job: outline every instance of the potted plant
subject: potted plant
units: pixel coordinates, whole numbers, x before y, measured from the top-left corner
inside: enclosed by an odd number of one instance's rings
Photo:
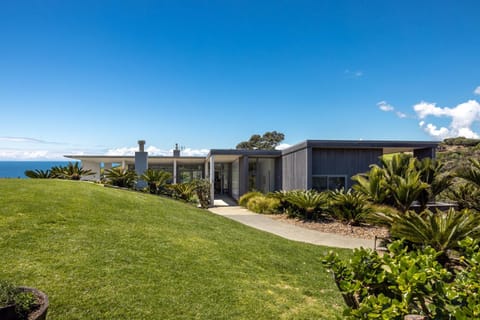
[[[49,303],[48,298],[44,293],[36,289],[27,287],[16,287],[8,281],[0,280],[0,319],[5,320],[45,320],[47,315],[47,311]]]

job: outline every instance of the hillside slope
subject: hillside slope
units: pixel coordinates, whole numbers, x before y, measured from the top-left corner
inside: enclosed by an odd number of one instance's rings
[[[319,260],[327,248],[291,242],[244,226],[229,220],[175,201],[145,194],[106,188],[94,184],[68,181],[0,179],[0,251],[2,255],[0,266],[0,278],[10,279],[21,285],[33,286],[45,291],[50,297],[49,319],[307,319],[331,319],[340,314],[344,304],[330,276],[323,270]],[[346,255],[347,251],[336,250]]]

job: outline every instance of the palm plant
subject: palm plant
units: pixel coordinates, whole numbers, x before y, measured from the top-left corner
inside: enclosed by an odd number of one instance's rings
[[[373,202],[379,204],[385,203],[389,196],[388,189],[384,188],[385,178],[385,174],[383,169],[376,165],[372,165],[370,171],[366,173],[356,175],[351,178],[357,183],[353,187],[354,190],[366,196]]]
[[[429,187],[421,192],[418,197],[418,201],[420,205],[421,211],[425,210],[428,202],[435,200],[436,196],[448,188],[452,185],[453,179],[450,174],[441,174],[442,170],[444,166],[442,162],[429,158],[424,158],[424,159],[416,161],[416,169],[420,174],[420,180],[429,185]]]
[[[105,171],[105,176],[110,184],[114,185],[114,186],[130,188],[133,187],[134,184],[137,179],[137,175],[134,171],[126,169],[126,168],[119,167],[115,167]]]
[[[306,190],[308,191],[300,190],[296,190],[294,191],[290,191],[286,196],[286,201],[300,209],[304,214],[304,218],[309,219],[316,218],[319,209],[327,203],[327,198],[324,193],[320,193],[314,190]]]
[[[69,162],[67,166],[56,166],[52,167],[51,171],[53,177],[62,179],[73,180],[79,180],[84,176],[93,175],[95,174],[92,170],[88,169],[82,169],[84,168],[79,165],[79,162]]]
[[[177,184],[174,184],[166,186],[173,191],[173,197],[179,199],[186,201],[191,201],[195,194],[195,185],[192,183],[181,183]]]
[[[358,225],[365,220],[366,216],[372,212],[372,210],[368,202],[368,198],[363,194],[350,190],[346,191],[342,189],[334,191],[329,194],[329,204],[328,209],[334,217],[346,224],[353,226]]]
[[[414,171],[408,171],[402,176],[393,176],[389,184],[384,185],[390,192],[395,202],[395,207],[399,209],[400,211],[405,212],[409,209],[413,202],[417,200],[422,192],[430,186],[428,184],[421,181],[419,173]]]
[[[414,244],[421,246],[429,245],[438,251],[442,251],[446,254],[448,250],[453,250],[458,248],[458,242],[468,237],[475,239],[480,239],[480,215],[468,210],[458,211],[451,209],[446,212],[437,211],[436,213],[426,210],[419,214],[413,211],[408,211],[403,214],[393,212],[385,213],[375,213],[378,217],[391,226],[390,231],[392,237],[397,238],[403,238]]]
[[[445,194],[447,198],[455,202],[460,210],[466,209],[470,209],[480,211],[480,189],[471,184],[467,183],[460,183],[450,187]]]
[[[52,173],[49,169],[45,170],[36,169],[34,170],[27,170],[24,172],[25,176],[35,179],[48,179],[53,177]]]
[[[141,176],[140,179],[145,181],[148,184],[150,193],[153,194],[157,194],[160,188],[167,184],[171,179],[172,177],[171,173],[164,171],[151,169],[147,169]]]
[[[461,169],[456,172],[456,176],[472,184],[478,188],[480,188],[480,161],[471,158],[469,159],[471,166],[469,167],[463,168]]]

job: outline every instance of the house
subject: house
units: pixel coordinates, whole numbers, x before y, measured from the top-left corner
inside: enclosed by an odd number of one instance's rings
[[[251,190],[258,190],[266,193],[277,190],[312,189],[321,190],[344,188],[349,188],[353,185],[352,176],[369,170],[369,166],[379,162],[379,157],[385,154],[403,152],[411,152],[415,157],[422,158],[429,157],[434,159],[438,143],[427,141],[389,141],[307,140],[283,150],[258,150],[212,149],[206,156],[182,157],[177,145],[171,156],[150,156],[144,150],[145,141],[139,140],[139,151],[132,156],[65,155],[69,158],[81,160],[84,168],[96,172],[95,176],[85,178],[99,181],[101,164],[106,169],[111,168],[113,163],[133,169],[140,175],[148,168],[167,171],[172,174],[172,183],[186,182],[199,178],[207,178],[211,183],[212,198],[216,195],[227,195],[237,200],[242,195]]]

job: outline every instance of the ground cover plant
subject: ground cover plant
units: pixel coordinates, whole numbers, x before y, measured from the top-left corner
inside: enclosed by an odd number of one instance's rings
[[[0,250],[2,257],[0,268],[0,279],[8,279],[17,284],[39,288],[50,297],[49,319],[58,319],[334,319],[341,314],[344,304],[332,278],[322,267],[321,258],[329,249],[321,247],[293,242],[250,228],[178,201],[143,193],[107,188],[97,184],[59,180],[0,179]],[[346,250],[334,250],[345,258],[351,253]]]

